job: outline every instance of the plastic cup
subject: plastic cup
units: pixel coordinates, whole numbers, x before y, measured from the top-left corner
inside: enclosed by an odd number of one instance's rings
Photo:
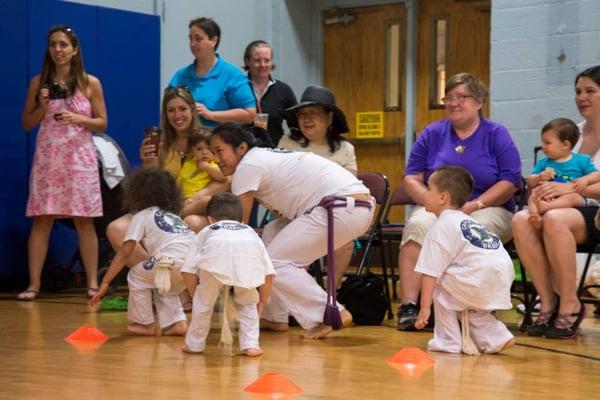
[[[269,115],[265,113],[258,113],[256,114],[255,115],[254,122],[254,126],[257,127],[261,128],[266,130],[268,126],[268,117]]]

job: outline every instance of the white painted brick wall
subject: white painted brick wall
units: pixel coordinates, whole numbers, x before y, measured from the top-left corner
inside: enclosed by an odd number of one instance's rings
[[[574,104],[574,79],[577,73],[587,67],[600,64],[600,0],[492,0],[491,57],[491,115],[493,119],[507,126],[519,149],[523,162],[523,174],[527,174],[532,166],[533,148],[540,144],[540,129],[548,121],[559,116],[573,119],[577,122],[581,121]]]

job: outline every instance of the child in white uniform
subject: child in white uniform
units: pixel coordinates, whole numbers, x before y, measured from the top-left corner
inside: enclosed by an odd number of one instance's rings
[[[180,192],[176,185],[175,180],[170,174],[157,168],[148,168],[137,171],[130,177],[124,193],[124,206],[134,214],[124,239],[122,247],[118,250],[103,279],[98,292],[91,300],[92,305],[96,304],[107,291],[111,282],[122,269],[139,242],[147,251],[150,257],[132,267],[128,274],[129,297],[128,306],[128,331],[135,334],[146,335],[153,335],[155,331],[152,298],[154,296],[159,325],[164,335],[184,335],[187,330],[187,321],[178,295],[185,287],[179,270],[189,253],[193,251],[195,245],[194,234],[177,214],[181,208],[182,201]],[[161,288],[159,292],[157,285]]]
[[[327,253],[327,209],[317,206],[325,196],[335,195],[345,199],[347,206],[333,210],[334,228],[334,249],[338,248],[368,230],[375,207],[368,208],[356,206],[355,199],[373,204],[369,190],[359,180],[343,167],[315,154],[260,148],[260,141],[250,132],[238,125],[229,123],[215,128],[211,141],[211,148],[222,171],[227,176],[232,175],[232,192],[240,198],[244,211],[244,221],[248,220],[254,198],[260,201],[265,207],[282,216],[265,227],[262,237],[277,273],[273,286],[270,302],[265,309],[264,318],[270,324],[287,327],[288,314],[293,315],[300,325],[308,331],[306,337],[316,339],[324,337],[333,329],[323,322],[328,298],[327,294],[306,271],[305,267]],[[344,326],[352,322],[352,315],[337,303]]]
[[[514,344],[514,337],[502,322],[496,319],[491,311],[511,308],[510,289],[514,276],[513,264],[510,257],[497,236],[460,210],[469,197],[473,189],[473,179],[467,171],[460,167],[449,166],[438,169],[429,179],[429,190],[425,197],[426,210],[437,215],[438,219],[426,236],[415,268],[416,272],[422,273],[422,282],[420,310],[415,326],[419,329],[425,328],[430,316],[430,308],[433,300],[435,318],[434,335],[427,346],[429,350],[457,353],[477,354],[481,351],[488,353],[496,353]],[[462,316],[461,327],[458,319]]]
[[[219,296],[220,289],[225,285],[226,292],[231,285],[234,289],[234,299],[239,321],[239,339],[241,351],[248,356],[258,356],[262,354],[259,344],[259,317],[269,297],[273,277],[275,273],[271,261],[261,240],[252,228],[242,223],[242,207],[237,197],[230,193],[215,194],[207,204],[206,215],[211,224],[198,233],[196,239],[197,251],[188,257],[182,269],[182,273],[186,288],[193,298],[192,319],[185,341],[184,352],[199,353],[204,350],[209,331],[214,305]]]

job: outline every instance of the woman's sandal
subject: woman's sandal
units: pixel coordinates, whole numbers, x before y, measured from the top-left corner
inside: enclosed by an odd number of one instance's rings
[[[526,331],[528,336],[539,337],[544,336],[547,330],[551,328],[554,325],[555,321],[559,314],[560,297],[557,295],[555,295],[556,299],[556,304],[553,310],[545,312],[539,312],[538,316],[532,325],[526,326]]]
[[[20,293],[17,295],[17,299],[21,301],[33,301],[37,299],[40,293],[36,290],[32,289],[29,289],[29,288],[24,291]]]
[[[545,334],[545,338],[556,339],[566,339],[575,338],[577,335],[579,327],[585,315],[586,310],[584,304],[581,304],[579,312],[575,313],[560,314],[559,313],[553,326],[548,329]],[[571,317],[576,317],[574,321],[570,321]]]
[[[526,331],[528,336],[539,337],[543,336],[553,325],[558,315],[558,311],[557,309],[547,312],[540,312],[537,318],[532,325],[526,326]]]

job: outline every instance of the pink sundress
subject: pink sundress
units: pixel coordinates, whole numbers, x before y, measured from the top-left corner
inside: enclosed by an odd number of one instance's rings
[[[66,110],[91,117],[91,102],[77,89],[74,95],[65,100],[59,99],[49,101],[48,107],[38,133],[30,180],[29,195],[26,212],[27,217],[46,215],[61,217],[77,216],[82,217],[95,217],[102,216],[102,206],[98,165],[91,131],[79,125],[63,124],[54,120],[53,114]]]

